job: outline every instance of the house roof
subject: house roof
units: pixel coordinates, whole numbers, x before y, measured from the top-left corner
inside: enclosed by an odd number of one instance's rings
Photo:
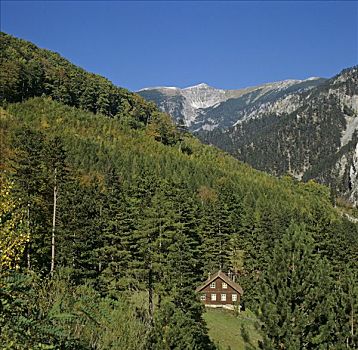
[[[243,290],[241,286],[235,282],[224,273],[221,271],[219,271],[209,277],[203,284],[196,288],[196,292],[198,292],[205,288],[205,287],[218,278],[222,279],[225,282],[238,292],[241,295],[243,295]]]

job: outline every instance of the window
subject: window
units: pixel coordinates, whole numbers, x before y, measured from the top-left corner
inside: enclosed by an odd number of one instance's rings
[[[205,301],[206,299],[206,294],[202,294],[200,297],[201,302],[202,301]]]
[[[216,287],[216,283],[214,282],[213,281],[210,285],[210,288],[215,288]]]
[[[222,289],[227,289],[227,283],[223,282],[222,285]]]
[[[237,294],[232,294],[232,300],[233,302],[237,301]]]
[[[226,301],[226,294],[221,294],[221,301]]]
[[[211,294],[211,301],[216,301],[216,294]]]

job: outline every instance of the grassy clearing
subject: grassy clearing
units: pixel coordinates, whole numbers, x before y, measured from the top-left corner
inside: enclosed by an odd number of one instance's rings
[[[220,350],[236,350],[257,349],[257,343],[260,337],[255,327],[256,320],[254,314],[248,310],[241,312],[236,318],[234,313],[227,310],[219,309],[213,309],[207,308],[204,318],[207,323],[210,338],[219,346]]]

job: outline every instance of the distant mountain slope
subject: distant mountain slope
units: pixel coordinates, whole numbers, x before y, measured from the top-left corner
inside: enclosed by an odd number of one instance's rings
[[[290,96],[295,93],[308,90],[323,83],[326,79],[316,78],[310,78],[306,80],[286,80],[238,90],[229,90],[217,89],[202,83],[198,85],[182,89],[171,87],[159,87],[143,89],[137,92],[146,99],[155,102],[161,110],[170,114],[176,120],[183,119],[185,123],[192,131],[207,130],[212,130],[216,128],[223,128],[232,126],[240,120],[248,118],[254,111],[260,110],[263,105]]]
[[[358,67],[353,67],[345,70],[316,88],[300,93],[296,93],[281,99],[262,105],[259,109],[253,110],[249,117],[238,122],[233,128],[204,133],[200,135],[203,140],[218,146],[258,169],[267,171],[277,175],[288,173],[300,179],[314,179],[329,186],[354,204],[358,203],[357,191],[358,123]]]

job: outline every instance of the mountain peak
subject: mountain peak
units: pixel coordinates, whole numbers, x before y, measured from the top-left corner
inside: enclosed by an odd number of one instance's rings
[[[199,84],[185,88],[184,90],[189,89],[201,89],[212,88],[212,87],[205,83],[199,83]]]
[[[151,87],[148,87],[137,90],[137,92],[152,90],[179,90],[179,88],[170,86],[155,86]]]
[[[182,88],[170,86],[156,86],[143,88],[137,91],[138,92],[142,91],[155,90],[174,90],[178,91],[183,90],[202,89],[216,89],[212,87],[205,83],[199,83],[199,84],[191,86],[185,87],[187,88]]]
[[[312,76],[308,78],[305,80],[309,81],[322,79],[323,78],[319,77]]]

